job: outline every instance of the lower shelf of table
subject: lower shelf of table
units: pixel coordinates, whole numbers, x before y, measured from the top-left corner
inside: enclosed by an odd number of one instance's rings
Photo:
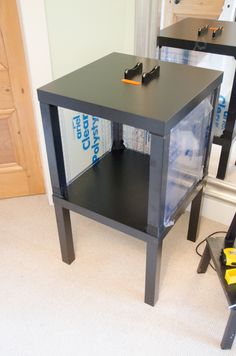
[[[141,153],[130,150],[125,150],[122,152],[110,152],[95,165],[90,168],[84,173],[72,182],[68,187],[68,196],[67,200],[72,203],[101,215],[143,232],[146,232],[147,224],[148,200],[149,172],[149,165],[150,157]]]
[[[207,239],[207,241],[214,264],[223,289],[229,304],[231,306],[236,304],[236,284],[234,284],[228,285],[226,281],[224,276],[225,276],[226,267],[220,263],[220,256],[221,252],[224,247],[224,238],[217,237],[213,238],[213,237]]]

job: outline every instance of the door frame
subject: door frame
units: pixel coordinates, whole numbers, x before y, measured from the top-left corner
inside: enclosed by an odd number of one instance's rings
[[[28,71],[28,78],[30,85],[33,108],[35,121],[35,125],[37,134],[42,165],[46,191],[49,203],[52,204],[52,194],[50,178],[45,143],[41,116],[38,99],[37,98],[37,88],[53,80],[52,71],[49,42],[46,15],[44,0],[17,0],[18,14],[21,27],[21,33],[24,46],[26,62]]]
[[[139,56],[143,56],[148,57],[155,58],[156,54],[156,42],[157,36],[161,26],[161,20],[163,0],[135,0],[135,27],[134,50],[135,54]]]

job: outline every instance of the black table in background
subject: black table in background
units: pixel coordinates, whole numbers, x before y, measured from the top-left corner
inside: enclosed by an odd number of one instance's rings
[[[225,55],[234,57],[236,59],[236,22],[219,21],[204,19],[190,18],[186,18],[162,30],[157,39],[157,44],[160,48],[164,46],[197,51]],[[235,73],[233,85],[226,124],[224,131],[221,137],[215,136],[213,142],[223,147],[222,148],[218,170],[217,174],[217,178],[224,179],[226,174],[229,157],[232,143],[235,137],[236,104],[236,73]],[[222,34],[212,39],[212,31],[208,31],[208,33],[198,37],[198,29],[206,25],[208,24],[212,27],[216,27],[223,26]]]
[[[235,283],[228,285],[225,279],[225,274],[228,267],[221,263],[221,253],[224,248],[230,248],[235,247],[236,233],[236,212],[229,227],[225,237],[221,237],[211,236],[206,239],[206,246],[203,254],[200,261],[197,272],[200,273],[205,273],[212,259],[213,263],[218,276],[222,287],[229,305],[230,314],[221,343],[221,349],[231,349],[236,333],[236,285]]]

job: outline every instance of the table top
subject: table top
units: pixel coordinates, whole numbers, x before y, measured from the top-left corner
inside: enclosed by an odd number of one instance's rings
[[[167,46],[186,49],[226,55],[232,56],[236,57],[236,23],[227,21],[220,21],[205,19],[190,18],[186,18],[166,28],[161,31],[157,41],[159,46]],[[212,38],[212,30],[210,30],[205,34],[201,36],[198,36],[198,29],[208,24],[210,28],[217,28],[223,25],[223,30],[221,35],[217,36],[216,38]]]
[[[143,58],[119,53],[112,53],[84,67],[50,83],[38,89],[38,96],[41,103],[49,104],[59,106],[78,111],[132,126],[145,129],[155,134],[164,135],[174,126],[221,83],[223,74],[221,72],[172,63],[159,62],[154,59]],[[143,63],[143,71],[148,72],[156,65],[160,65],[160,74],[159,78],[153,80],[148,84],[143,84],[137,86],[124,83],[120,80],[124,78],[124,70],[127,68],[132,68],[138,61]],[[140,75],[133,80],[142,80]]]

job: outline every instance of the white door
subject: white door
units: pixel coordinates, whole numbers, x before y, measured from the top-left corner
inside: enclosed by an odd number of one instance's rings
[[[163,23],[164,27],[168,26],[184,18],[189,17],[205,18],[212,19],[218,19],[222,11],[224,3],[224,0],[166,0],[162,0],[165,2],[164,7],[164,19]]]

